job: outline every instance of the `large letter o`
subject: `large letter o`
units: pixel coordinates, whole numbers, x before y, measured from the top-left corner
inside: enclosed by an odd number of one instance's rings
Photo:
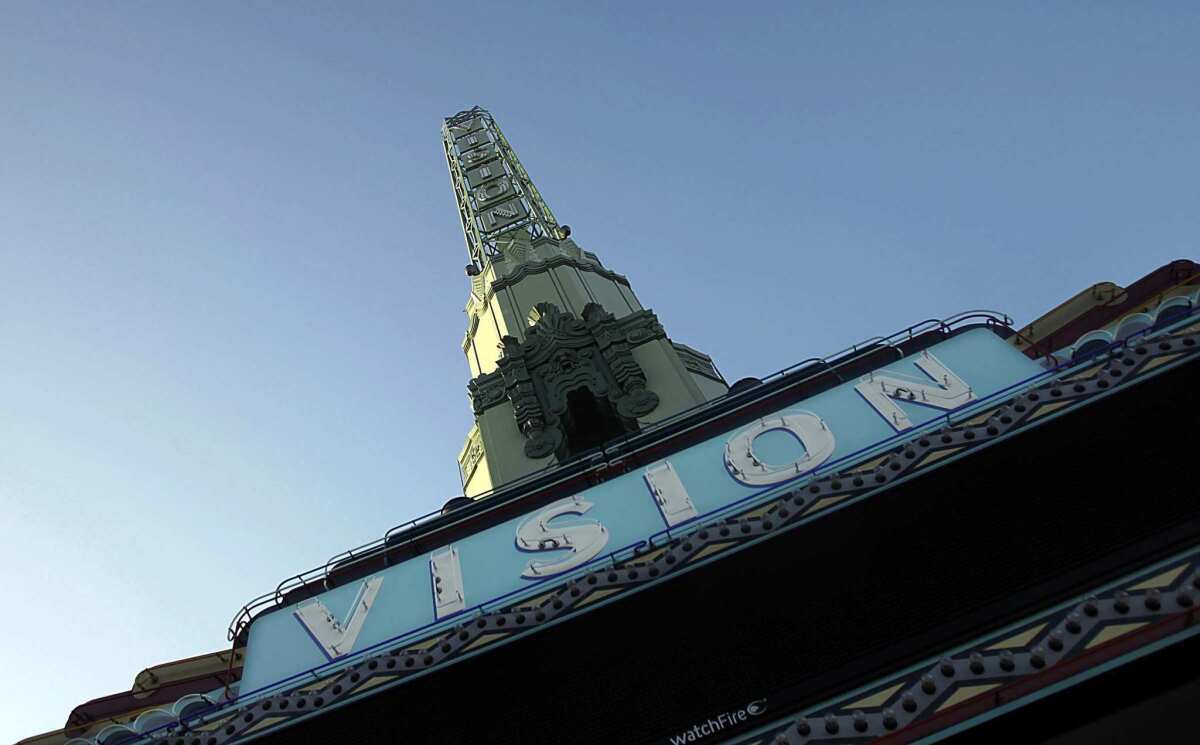
[[[737,432],[728,441],[725,452],[725,465],[731,476],[741,483],[751,486],[767,486],[783,482],[814,470],[831,456],[835,448],[835,437],[820,417],[809,412],[800,411],[764,419]],[[772,430],[785,430],[797,437],[807,453],[789,464],[769,464],[756,457],[753,450],[754,440],[760,435]]]

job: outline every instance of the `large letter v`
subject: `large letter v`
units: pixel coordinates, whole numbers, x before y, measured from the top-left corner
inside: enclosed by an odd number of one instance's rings
[[[344,622],[339,622],[328,608],[319,600],[314,600],[298,607],[293,614],[320,648],[327,658],[331,660],[346,654],[351,650],[365,622],[366,617],[383,581],[382,575],[366,579],[361,585]]]

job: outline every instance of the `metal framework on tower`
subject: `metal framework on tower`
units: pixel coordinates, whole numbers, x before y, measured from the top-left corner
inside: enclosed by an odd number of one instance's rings
[[[478,106],[444,119],[442,128],[443,142],[448,166],[471,262],[467,272],[475,273],[485,267],[499,251],[498,242],[502,236],[517,230],[524,230],[533,238],[561,236],[562,230],[491,114]]]

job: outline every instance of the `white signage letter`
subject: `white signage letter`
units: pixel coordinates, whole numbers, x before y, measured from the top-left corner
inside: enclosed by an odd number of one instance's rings
[[[664,461],[648,468],[644,473],[643,477],[667,526],[671,527],[696,517],[698,512],[687,491],[670,462]]]
[[[959,377],[936,358],[926,351],[913,363],[938,385],[930,385],[929,381],[912,376],[890,372],[876,372],[861,378],[855,386],[857,392],[898,432],[911,428],[913,423],[895,401],[901,400],[949,411],[976,399],[970,387]]]
[[[584,515],[594,505],[575,496],[555,502],[536,515],[529,518],[518,527],[516,534],[516,545],[522,551],[550,551],[568,549],[568,553],[560,559],[545,561],[531,560],[521,576],[534,579],[561,573],[583,564],[597,556],[607,543],[609,536],[607,530],[601,523],[594,521],[558,527],[550,524],[552,520],[564,515]]]
[[[804,410],[764,419],[737,432],[728,441],[725,453],[726,468],[736,481],[752,486],[763,486],[779,483],[814,470],[832,455],[836,445],[833,433],[819,416]],[[787,464],[767,464],[754,454],[753,444],[756,437],[772,430],[781,430],[789,432],[799,440],[805,451],[804,455]]]
[[[465,592],[458,551],[451,544],[431,554],[429,563],[436,619],[440,619],[463,610],[465,606]]]
[[[339,622],[328,608],[318,599],[302,604],[293,611],[294,616],[308,632],[312,639],[319,645],[326,656],[331,660],[346,654],[351,650],[365,622],[366,617],[378,593],[384,578],[376,575],[362,582],[348,613],[344,621]]]

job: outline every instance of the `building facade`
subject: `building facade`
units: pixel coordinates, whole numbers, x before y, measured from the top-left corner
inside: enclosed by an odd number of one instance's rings
[[[1105,282],[1086,289],[1021,329],[1001,313],[977,311],[921,323],[766,376],[728,385],[708,356],[673,340],[625,279],[581,248],[553,215],[490,113],[475,107],[444,120],[443,143],[469,255],[465,338],[473,422],[458,460],[464,494],[433,513],[291,579],[243,607],[229,628],[230,650],[144,670],[131,691],[88,702],[73,712],[64,729],[22,741],[42,745],[289,743],[817,743],[1150,741],[1187,724],[1196,699],[1200,587],[1200,507],[1189,465],[1197,407],[1200,265],[1175,261],[1124,287]]]

